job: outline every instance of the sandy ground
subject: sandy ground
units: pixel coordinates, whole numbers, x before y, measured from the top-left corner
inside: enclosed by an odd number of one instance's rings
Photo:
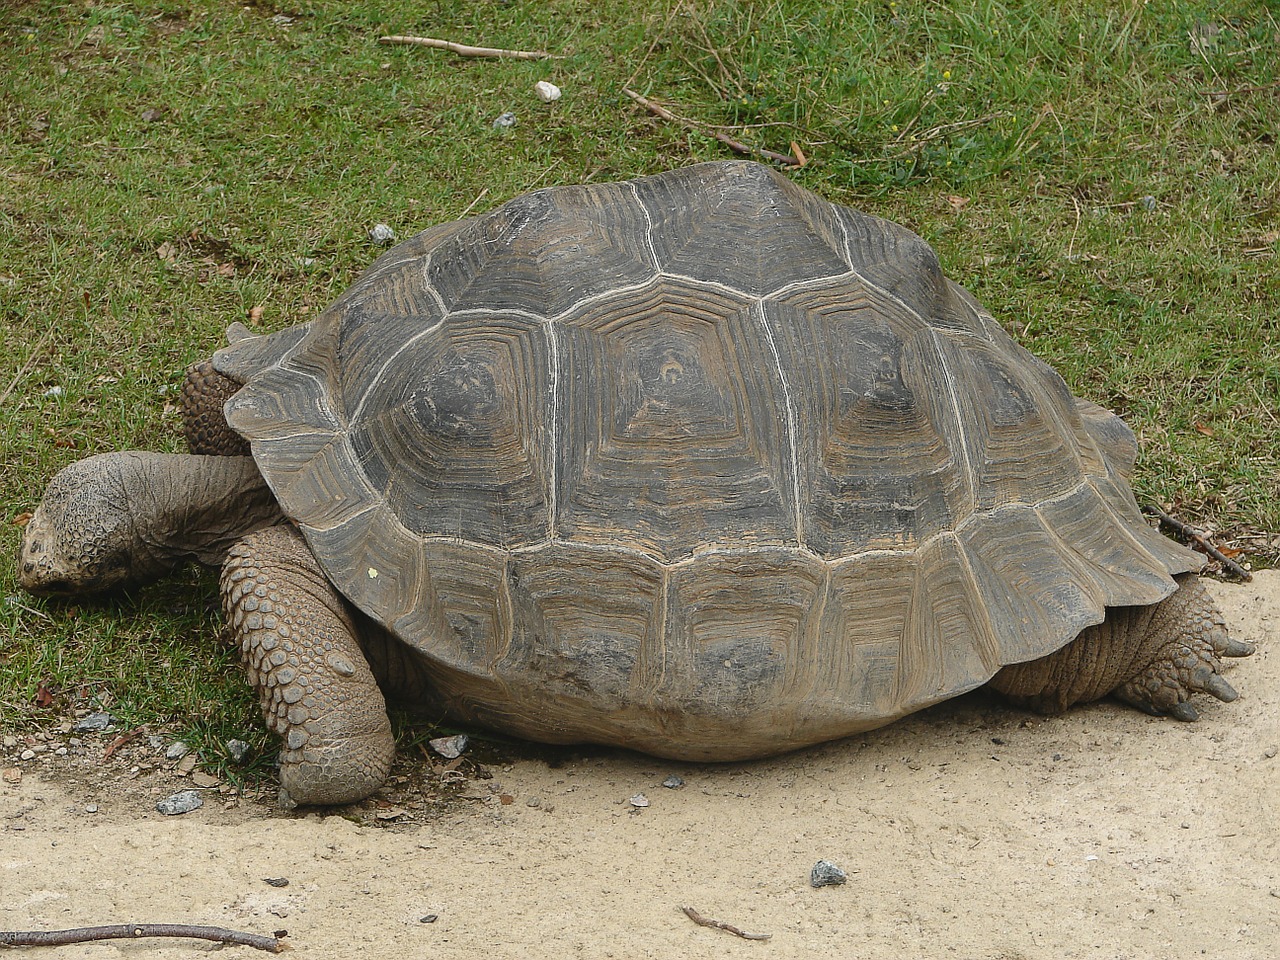
[[[950,702],[882,731],[767,762],[719,767],[675,764],[628,755],[575,756],[556,766],[530,759],[496,769],[478,798],[443,804],[423,822],[388,827],[331,814],[283,815],[262,804],[211,802],[184,817],[161,817],[145,795],[104,796],[46,766],[0,786],[0,929],[52,929],[98,923],[163,921],[217,924],[264,933],[285,929],[293,954],[306,957],[567,958],[857,957],[862,958],[1272,958],[1280,954],[1280,712],[1280,572],[1265,572],[1245,586],[1213,585],[1236,635],[1259,642],[1259,652],[1228,674],[1243,696],[1234,705],[1205,704],[1198,725],[1156,720],[1107,702],[1054,719],[1031,718],[981,694]],[[184,941],[151,940],[28,950],[15,956],[170,958],[216,950],[227,956],[261,956],[256,950]],[[678,908],[687,903],[705,915],[772,938],[755,942],[693,924]],[[814,890],[807,878],[820,857],[846,869],[848,883]],[[661,785],[673,773],[686,781],[678,790]],[[642,792],[650,806],[637,810],[628,799]],[[267,878],[288,878],[288,887],[267,886]]]

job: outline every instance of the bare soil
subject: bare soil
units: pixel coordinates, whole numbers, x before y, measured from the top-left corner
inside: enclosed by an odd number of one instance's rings
[[[0,767],[0,928],[53,929],[104,923],[173,922],[220,925],[268,934],[282,929],[294,954],[319,958],[648,958],[793,957],[1130,958],[1272,958],[1280,954],[1280,572],[1270,571],[1244,586],[1212,584],[1236,636],[1258,642],[1258,653],[1228,673],[1243,696],[1233,704],[1204,703],[1196,725],[1150,718],[1108,702],[1049,719],[1028,716],[981,693],[950,702],[874,733],[765,762],[719,766],[677,764],[616,752],[570,752],[497,764],[467,760],[454,770],[406,757],[389,789],[359,807],[299,814],[280,813],[265,790],[248,794],[204,780],[202,808],[175,818],[154,812],[156,799],[193,785],[141,734],[99,760],[114,736],[89,737],[62,757],[66,730],[10,746]],[[256,956],[258,951],[188,940],[145,940],[29,950],[63,958]],[[845,885],[811,888],[808,874],[819,858],[835,862],[849,874]],[[691,922],[684,906],[769,940],[751,941]]]

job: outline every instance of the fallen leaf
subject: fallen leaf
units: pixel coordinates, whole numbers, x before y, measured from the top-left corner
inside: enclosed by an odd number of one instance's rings
[[[1210,438],[1215,437],[1215,433],[1213,429],[1203,423],[1197,422],[1195,425],[1195,430],[1199,433]]]
[[[30,520],[32,516],[32,512],[25,512],[17,514],[11,521],[11,524],[21,526],[25,526]]]
[[[499,800],[502,805],[510,805],[514,802],[514,798],[512,795],[503,793],[499,796]]]
[[[44,708],[51,706],[54,700],[54,696],[46,684],[42,682],[39,686],[33,702],[37,707]]]
[[[176,247],[171,243],[166,241],[157,248],[156,255],[161,259],[171,263],[176,259],[177,251]]]
[[[795,167],[804,167],[807,163],[807,158],[796,141],[791,141],[790,146],[791,155],[796,159]]]
[[[260,321],[263,315],[263,308],[260,306],[253,306],[248,312],[248,319],[252,322],[256,322]]]
[[[952,207],[954,211],[958,212],[970,203],[970,198],[956,195],[949,195],[945,198]]]
[[[236,272],[234,264],[228,263],[223,263],[218,265],[217,272],[221,277],[234,277]]]

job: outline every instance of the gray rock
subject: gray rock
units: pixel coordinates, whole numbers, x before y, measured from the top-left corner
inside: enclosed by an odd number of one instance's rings
[[[198,791],[192,790],[186,790],[161,800],[156,805],[157,812],[169,816],[188,813],[199,808],[203,805],[203,801]]]
[[[232,739],[226,742],[227,753],[234,762],[241,763],[245,760],[250,750],[250,745],[245,741],[238,739]]]
[[[508,111],[498,116],[493,122],[494,129],[508,129],[514,126],[517,121],[516,115],[512,112]]]
[[[165,751],[165,757],[169,760],[180,760],[190,753],[190,747],[183,741],[174,741]]]
[[[823,886],[844,884],[848,878],[846,872],[830,861],[824,859],[817,861],[811,871],[810,880],[811,886],[818,888]]]
[[[385,245],[390,243],[395,240],[396,235],[393,229],[386,224],[378,223],[369,232],[369,236],[374,243]]]
[[[465,734],[459,734],[454,736],[434,739],[429,741],[429,746],[438,754],[449,759],[457,758],[465,752],[469,743],[469,737]]]
[[[679,789],[685,785],[685,781],[680,777],[676,775],[669,776],[663,781],[662,786],[669,789]]]
[[[105,712],[96,712],[83,717],[74,724],[73,730],[78,733],[103,731],[115,723],[115,718]]]

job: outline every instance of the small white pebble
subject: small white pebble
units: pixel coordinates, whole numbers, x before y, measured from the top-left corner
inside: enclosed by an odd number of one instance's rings
[[[387,244],[395,240],[396,234],[388,225],[382,223],[378,223],[369,231],[369,235],[372,241],[379,244]]]
[[[53,386],[44,392],[43,396],[49,398],[54,398],[62,396],[64,392],[62,386]]]
[[[556,85],[547,81],[540,81],[535,84],[535,91],[540,100],[547,103],[553,102],[559,99],[562,95],[561,89]]]

